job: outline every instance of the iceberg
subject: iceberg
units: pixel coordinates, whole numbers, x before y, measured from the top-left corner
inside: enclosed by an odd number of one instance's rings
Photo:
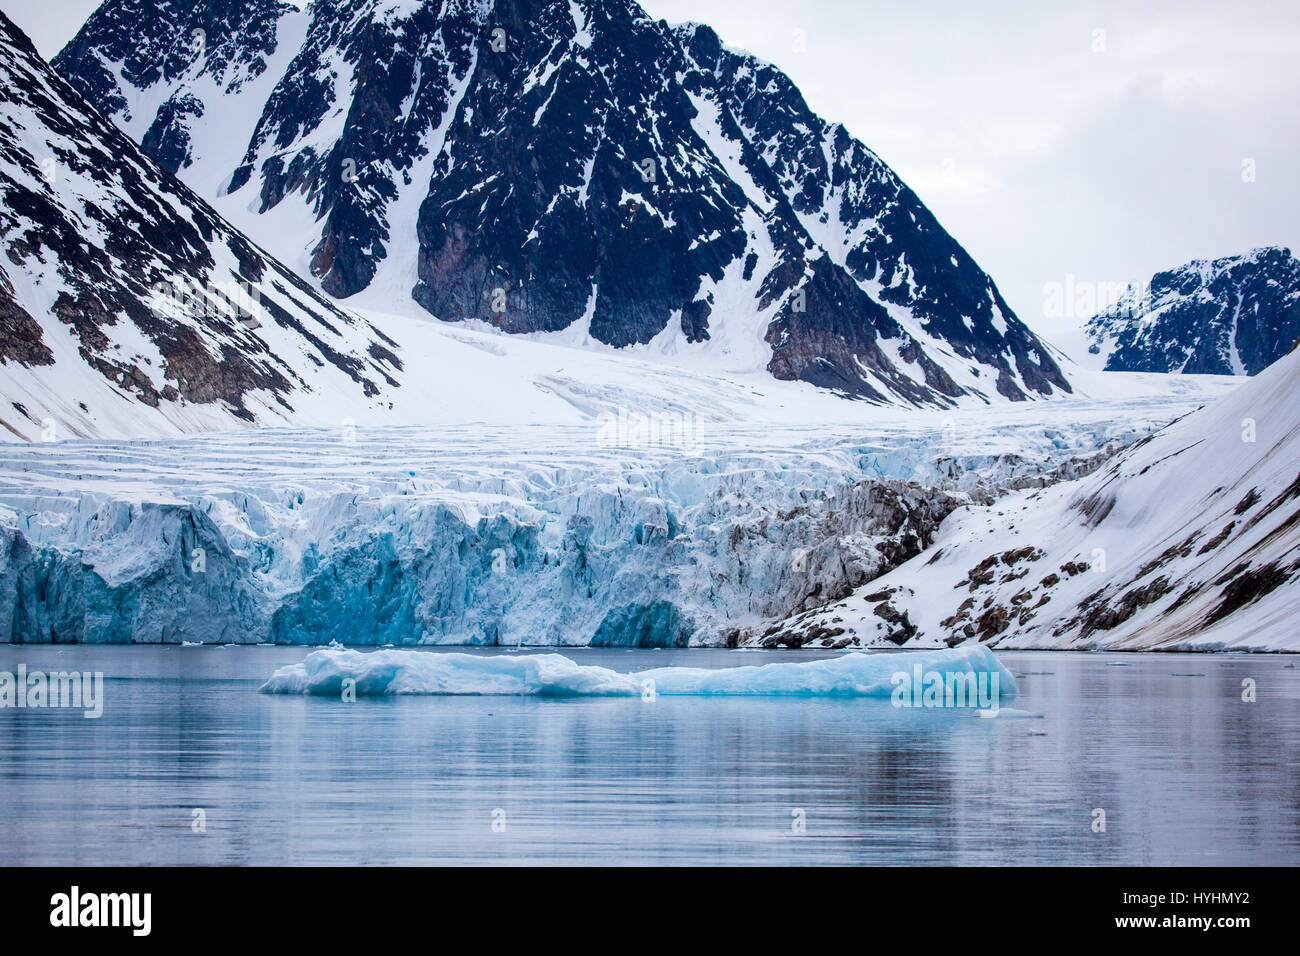
[[[625,674],[603,666],[585,665],[557,653],[486,655],[396,649],[364,652],[323,648],[308,655],[303,662],[278,668],[261,688],[262,693],[340,696],[349,685],[357,696],[417,695],[602,696],[705,696],[892,697],[899,672],[947,675],[990,675],[1003,701],[1016,696],[1015,679],[988,648],[978,645],[937,651],[898,653],[851,652],[834,658],[717,668],[669,666]]]

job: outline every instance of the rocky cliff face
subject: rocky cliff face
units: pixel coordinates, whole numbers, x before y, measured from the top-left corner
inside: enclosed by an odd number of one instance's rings
[[[629,0],[474,0],[314,3],[305,11],[263,0],[183,6],[156,0],[108,0],[57,58],[56,65],[93,103],[254,236],[336,297],[368,292],[411,299],[441,320],[479,320],[507,332],[560,334],[570,343],[625,347],[816,384],[872,401],[943,406],[965,396],[1018,400],[1070,390],[1044,345],[1014,316],[992,282],[886,165],[842,128],[816,117],[780,70],[723,46],[710,28],[653,21]]]
[[[1146,288],[1136,290],[1086,323],[1092,354],[1106,353],[1106,370],[1254,375],[1286,354],[1300,337],[1300,264],[1285,247],[1263,247],[1241,256],[1197,261],[1155,274]]]

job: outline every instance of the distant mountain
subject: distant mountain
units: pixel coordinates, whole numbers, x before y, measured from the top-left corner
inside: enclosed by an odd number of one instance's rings
[[[1254,375],[1286,354],[1300,337],[1300,264],[1285,247],[1264,247],[1242,256],[1196,261],[1154,275],[1146,289],[1134,289],[1113,306],[1089,320],[1085,329],[1092,355],[1104,354],[1106,370]]]
[[[0,272],[0,423],[16,438],[59,438],[127,431],[159,413],[181,430],[290,419],[300,403],[331,403],[341,411],[378,403],[401,366],[394,342],[320,294],[237,232],[185,186],[157,166],[47,65],[13,23],[0,14]]]
[[[635,347],[634,352],[717,371],[766,371],[878,402],[948,407],[963,398],[1022,400],[1071,390],[1044,344],[1014,315],[991,280],[888,166],[844,129],[814,116],[791,81],[776,68],[723,46],[709,27],[656,22],[629,0],[410,0],[314,2],[305,11],[271,0],[179,4],[163,0],[106,0],[53,63],[93,104],[240,227],[332,296],[415,303],[443,321],[480,320],[507,332],[541,334],[572,345]]]

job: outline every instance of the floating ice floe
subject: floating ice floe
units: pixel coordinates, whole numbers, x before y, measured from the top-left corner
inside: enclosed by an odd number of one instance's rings
[[[851,653],[832,658],[719,668],[663,667],[625,674],[606,667],[580,664],[558,653],[495,656],[404,650],[357,651],[328,649],[311,652],[303,662],[279,668],[261,689],[263,693],[340,695],[349,687],[359,696],[411,695],[670,696],[792,696],[895,697],[900,673],[910,678],[917,670],[949,682],[969,674],[996,688],[996,695],[1004,701],[1016,695],[1015,679],[986,647],[974,647],[915,653]]]

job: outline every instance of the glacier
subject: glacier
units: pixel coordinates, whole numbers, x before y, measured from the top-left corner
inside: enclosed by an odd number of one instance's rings
[[[1172,398],[1060,404],[1007,411],[883,414],[872,424],[777,425],[704,423],[689,446],[627,442],[588,425],[270,429],[174,439],[0,445],[0,637],[18,643],[177,643],[393,644],[662,646],[738,644],[743,630],[829,603],[921,552],[953,509],[1089,472],[1110,454],[1183,411],[1203,393],[1185,392]]]
[[[818,696],[891,698],[899,684],[896,675],[915,672],[938,675],[989,675],[988,682],[998,689],[993,704],[1016,697],[1015,678],[986,646],[978,646],[901,654],[853,652],[826,659],[718,668],[662,667],[625,674],[606,667],[580,664],[560,654],[481,655],[388,649],[368,652],[346,649],[321,649],[309,654],[303,662],[278,668],[261,688],[261,693],[341,696],[348,687],[358,696],[416,695],[603,696],[643,697],[664,696]]]

